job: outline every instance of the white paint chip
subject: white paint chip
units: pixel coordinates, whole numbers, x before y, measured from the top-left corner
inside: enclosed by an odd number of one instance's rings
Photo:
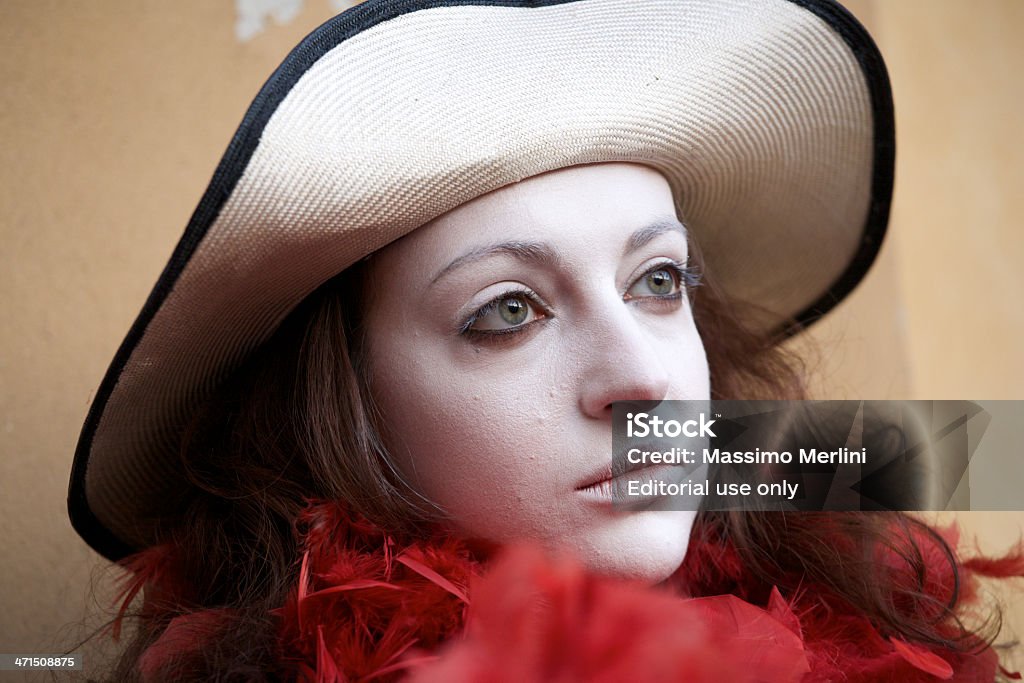
[[[235,31],[236,39],[240,42],[246,42],[262,32],[265,28],[267,17],[272,17],[277,24],[282,25],[289,23],[297,17],[304,4],[304,0],[235,0],[236,14]]]
[[[240,42],[246,42],[265,30],[267,16],[272,17],[278,25],[284,25],[295,19],[301,11],[305,0],[235,0],[236,14],[235,31],[236,39]],[[332,12],[339,13],[358,4],[360,0],[326,0]]]

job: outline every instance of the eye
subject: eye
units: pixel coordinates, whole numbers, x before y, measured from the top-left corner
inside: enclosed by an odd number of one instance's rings
[[[521,290],[504,293],[493,299],[473,313],[463,325],[460,331],[464,334],[496,335],[517,332],[534,323],[547,317],[542,306],[532,292]]]
[[[503,323],[507,323],[508,326],[516,326],[526,322],[531,310],[528,302],[524,296],[520,295],[506,297],[497,302],[495,307],[497,315]]]
[[[658,268],[660,269],[647,273],[635,287],[640,284],[644,284],[649,291],[656,295],[661,296],[669,295],[675,293],[678,287],[675,273],[666,268]]]
[[[624,296],[624,300],[645,299],[668,299],[673,300],[681,298],[684,288],[691,289],[699,284],[700,276],[695,270],[687,266],[674,262],[665,262],[656,265],[638,278],[630,287]]]

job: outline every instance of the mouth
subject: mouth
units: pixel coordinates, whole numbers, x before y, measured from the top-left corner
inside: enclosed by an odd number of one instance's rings
[[[610,502],[612,498],[614,487],[612,467],[610,463],[607,466],[598,472],[594,473],[583,483],[577,486],[575,490],[583,495],[587,498],[595,500],[598,502]]]
[[[604,501],[611,499],[616,486],[622,486],[631,479],[638,478],[634,475],[643,472],[653,477],[668,476],[670,472],[678,474],[681,464],[641,462],[635,463],[627,460],[627,452],[635,447],[641,451],[664,452],[668,450],[665,444],[652,444],[633,445],[619,453],[615,460],[619,465],[613,470],[612,462],[593,472],[576,485],[575,490],[590,498],[594,498]]]

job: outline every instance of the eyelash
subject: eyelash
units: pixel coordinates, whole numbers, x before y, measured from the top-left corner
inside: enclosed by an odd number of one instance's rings
[[[490,300],[474,312],[459,326],[458,333],[474,341],[499,342],[521,333],[548,318],[548,308],[535,292],[525,286],[508,289]],[[525,298],[545,315],[530,322],[514,327],[496,330],[475,330],[471,327],[479,320],[494,311],[503,299],[519,295]],[[684,293],[691,297],[694,290],[701,284],[702,274],[698,268],[672,260],[656,263],[632,281],[626,291],[642,279],[659,270],[668,270],[673,273],[680,286],[680,291],[668,295],[643,297],[631,299],[632,301],[650,303],[658,305],[673,304],[681,299]]]
[[[701,284],[702,274],[700,270],[694,266],[671,260],[656,264],[647,270],[634,280],[630,287],[654,272],[667,269],[674,274],[681,287],[680,291],[671,295],[644,297],[639,300],[657,300],[668,301],[681,299],[684,293],[691,297],[696,288]]]
[[[459,333],[472,339],[487,340],[492,340],[512,334],[516,334],[531,326],[536,322],[546,319],[547,316],[518,326],[497,330],[475,330],[471,327],[479,320],[494,311],[503,300],[514,296],[524,296],[531,305],[546,313],[548,308],[540,299],[538,295],[530,289],[525,287],[514,287],[505,291],[490,300],[474,312],[470,316],[459,328]]]

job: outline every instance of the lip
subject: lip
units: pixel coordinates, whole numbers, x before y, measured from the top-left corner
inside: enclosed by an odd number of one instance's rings
[[[617,494],[621,496],[623,491],[630,481],[641,477],[664,481],[672,479],[672,474],[678,475],[678,470],[683,465],[665,464],[646,464],[613,477],[608,478],[577,491],[586,501],[605,507],[612,506]],[[649,503],[660,498],[662,494],[654,494],[637,497],[632,496],[627,500],[620,499],[619,502],[630,507]]]
[[[577,492],[600,487],[608,482],[639,470],[657,468],[682,466],[681,464],[643,463],[629,463],[626,458],[628,451],[635,448],[644,451],[653,451],[664,452],[672,447],[664,442],[651,442],[640,444],[630,444],[619,453],[618,458],[627,465],[624,470],[613,476],[613,468],[610,462],[583,479],[576,487]]]

